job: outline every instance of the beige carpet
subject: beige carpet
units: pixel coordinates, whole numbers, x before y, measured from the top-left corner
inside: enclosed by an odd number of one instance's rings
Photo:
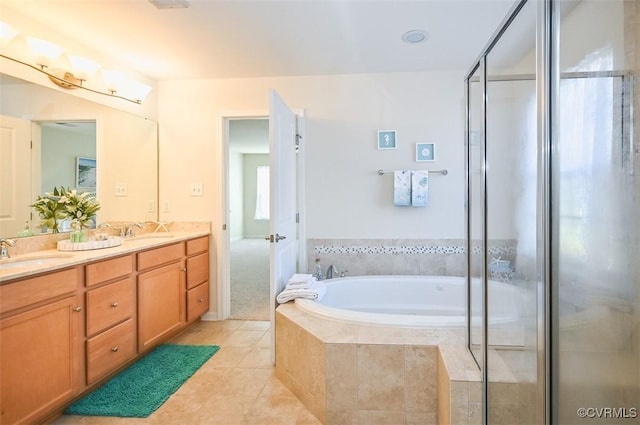
[[[269,276],[270,272],[269,259],[269,242],[263,239],[243,239],[231,243],[230,256],[230,271],[231,319],[252,320],[269,320]]]

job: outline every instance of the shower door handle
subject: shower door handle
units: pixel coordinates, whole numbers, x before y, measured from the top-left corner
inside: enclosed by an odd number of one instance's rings
[[[274,238],[274,235],[268,235],[264,237],[265,240],[269,240],[272,243],[276,243],[280,241],[281,240],[286,239],[286,236],[282,236],[277,233],[276,233]]]

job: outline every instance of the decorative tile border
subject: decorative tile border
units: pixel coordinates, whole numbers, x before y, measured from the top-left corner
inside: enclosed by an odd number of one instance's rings
[[[466,254],[466,247],[459,245],[430,246],[418,245],[354,245],[350,246],[346,245],[317,245],[312,248],[315,255],[324,254],[391,254],[395,255],[402,254]],[[489,254],[493,256],[498,255],[515,255],[517,250],[516,246],[507,245],[489,246]],[[481,247],[475,245],[472,249],[472,253],[477,255],[481,253]]]

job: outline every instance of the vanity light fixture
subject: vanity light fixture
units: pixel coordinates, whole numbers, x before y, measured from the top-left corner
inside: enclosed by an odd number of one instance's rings
[[[15,39],[18,33],[12,26],[0,21],[0,57],[4,58],[31,68],[45,75],[56,85],[65,89],[83,89],[94,93],[122,99],[140,105],[152,88],[145,84],[132,80],[121,74],[116,78],[109,79],[108,75],[115,75],[106,70],[102,70],[102,74],[107,86],[107,91],[93,89],[84,85],[88,78],[96,74],[102,66],[96,62],[74,54],[66,54],[71,70],[59,69],[52,66],[64,53],[64,49],[48,41],[33,37],[23,37],[31,53],[31,59],[18,59],[8,55],[6,47]]]
[[[50,66],[50,64],[57,60],[63,54],[63,49],[55,44],[48,41],[33,37],[26,37],[25,39],[29,48],[33,55],[35,63],[43,69]]]
[[[18,31],[10,25],[0,21],[0,48],[3,48],[10,43],[13,39],[18,33]]]

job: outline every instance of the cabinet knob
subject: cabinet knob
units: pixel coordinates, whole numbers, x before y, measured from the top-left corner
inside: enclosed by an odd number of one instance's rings
[[[116,352],[120,349],[119,348],[118,346],[115,346],[111,348],[111,351],[115,353]]]
[[[112,302],[111,304],[111,308],[112,307],[114,308],[118,306],[118,302]]]
[[[73,311],[76,312],[81,312],[82,310],[82,306],[77,306],[73,308]]]
[[[198,301],[200,303],[201,303],[205,300],[203,298],[199,298]]]
[[[182,271],[185,272],[188,270],[186,268],[182,268]]]

